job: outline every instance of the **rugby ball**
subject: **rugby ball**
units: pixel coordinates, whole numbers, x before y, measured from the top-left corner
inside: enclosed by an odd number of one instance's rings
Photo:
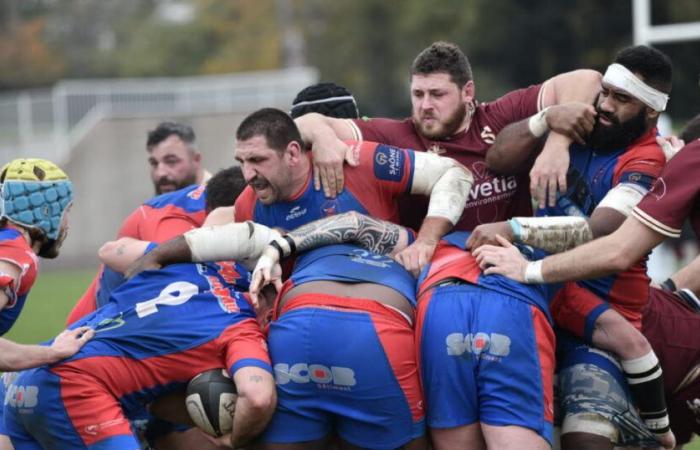
[[[186,390],[186,408],[191,418],[198,427],[210,435],[219,437],[232,431],[233,423],[233,417],[237,395],[236,386],[226,370],[222,369],[213,369],[199,374],[190,381]]]

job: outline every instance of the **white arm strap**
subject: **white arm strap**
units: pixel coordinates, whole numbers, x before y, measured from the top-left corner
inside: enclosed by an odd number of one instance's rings
[[[545,250],[551,253],[559,253],[587,242],[593,239],[592,231],[585,217],[578,217],[560,216],[558,217],[516,217],[509,221],[516,241],[522,243]]]
[[[243,223],[231,223],[220,226],[208,227],[196,229],[186,232],[184,236],[187,242],[195,262],[214,261],[233,259],[242,262],[249,260],[257,260],[266,246],[274,238],[280,236],[279,232],[268,227],[248,221]]]
[[[622,214],[626,217],[629,216],[634,208],[641,200],[647,192],[643,187],[632,183],[621,183],[612,188],[598,205],[597,207],[606,207],[614,209]]]
[[[430,201],[427,216],[445,218],[455,225],[459,219],[464,209],[469,191],[473,183],[473,177],[470,171],[462,166],[452,159],[425,152],[414,152],[415,162],[413,180],[410,193],[414,194],[429,195]]]

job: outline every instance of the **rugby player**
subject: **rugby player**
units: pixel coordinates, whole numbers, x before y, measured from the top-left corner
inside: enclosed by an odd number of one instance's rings
[[[234,167],[220,171],[206,185],[193,185],[165,194],[154,197],[132,212],[124,221],[118,233],[118,237],[130,237],[134,239],[158,243],[166,241],[187,231],[202,225],[207,217],[207,213],[232,204],[245,186],[240,168]],[[66,320],[66,324],[71,324],[106,303],[112,291],[123,282],[122,274],[102,265],[86,291],[76,304]]]
[[[552,383],[554,364],[554,336],[551,328],[547,304],[559,287],[553,286],[528,287],[501,277],[483,277],[473,257],[465,250],[466,232],[457,232],[444,236],[430,265],[423,271],[419,280],[416,340],[424,388],[426,392],[427,422],[430,427],[433,446],[438,449],[469,448],[548,448],[552,441]],[[383,253],[399,251],[403,245],[391,224],[378,222],[355,214],[337,216],[338,224],[348,215],[345,226],[324,227],[314,222],[289,233],[283,239],[277,238],[266,248],[256,267],[251,285],[251,294],[255,295],[264,283],[279,284],[280,269],[276,265],[282,255],[302,251],[312,242],[315,246],[320,241],[331,244],[348,240]],[[201,257],[199,242],[190,240],[190,249]],[[312,240],[304,235],[305,227],[320,235]],[[584,295],[592,294],[572,286]],[[329,269],[316,268],[320,274]]]
[[[156,195],[174,191],[193,184],[203,185],[212,175],[202,167],[201,162],[202,154],[195,148],[195,133],[189,125],[171,122],[161,122],[155,129],[148,132],[146,146],[151,178],[154,185]]]
[[[411,70],[411,89],[412,117],[404,120],[378,118],[368,119],[335,119],[316,114],[308,114],[296,120],[305,143],[312,144],[315,169],[314,185],[320,187],[319,177],[329,181],[323,183],[326,196],[341,192],[344,183],[342,164],[344,157],[354,165],[357,160],[344,140],[368,140],[405,148],[435,153],[453,158],[472,172],[475,179],[465,203],[465,211],[455,227],[460,230],[473,230],[478,224],[507,219],[515,215],[531,215],[527,176],[498,176],[486,167],[484,159],[488,149],[504,126],[537,114],[549,106],[565,102],[578,101],[589,104],[588,109],[580,110],[550,108],[542,114],[546,123],[545,128],[555,131],[550,138],[551,145],[567,147],[572,138],[583,143],[583,136],[593,125],[594,108],[590,106],[599,88],[600,74],[590,70],[580,70],[555,76],[541,84],[511,92],[493,102],[483,103],[476,102],[475,87],[469,60],[454,43],[435,42],[421,52],[414,61]],[[412,197],[401,202],[402,224],[417,229],[426,213],[426,204],[423,199]],[[535,176],[532,183],[546,185],[548,176]],[[543,153],[551,151],[548,144]]]
[[[358,160],[358,165],[345,167],[346,188],[336,197],[329,199],[313,187],[312,154],[306,151],[295,123],[287,114],[275,109],[265,108],[253,113],[243,120],[237,131],[235,158],[240,164],[248,186],[235,203],[235,221],[251,220],[266,225],[289,230],[319,218],[341,212],[356,211],[396,223],[399,219],[397,199],[408,193],[430,196],[429,210],[412,245],[397,254],[397,260],[410,271],[416,271],[429,261],[437,241],[458,221],[473,179],[472,174],[453,160],[432,154],[411,151],[369,142],[354,142],[350,144]]]
[[[38,274],[38,256],[46,258],[57,257],[68,230],[68,213],[73,201],[72,184],[65,173],[57,166],[49,161],[40,159],[15,159],[4,166],[0,173],[0,335],[7,333],[19,317]],[[5,371],[0,384],[0,398],[4,398],[5,387],[14,375],[10,372],[52,363],[74,354],[93,334],[92,330],[83,327],[61,333],[50,346],[21,345],[0,337],[0,370]],[[5,436],[2,418],[0,413],[0,449],[12,449],[11,445]]]
[[[515,218],[508,222],[482,226],[476,230],[469,244],[473,249],[486,242],[494,243],[496,235],[554,252],[559,252],[615,230],[649,189],[665,163],[665,155],[656,141],[656,122],[667,101],[671,86],[671,61],[662,53],[645,45],[623,49],[606,72],[596,106],[597,120],[585,146],[573,145],[569,151],[571,155],[567,192],[556,199],[556,206],[540,209],[537,218]],[[578,283],[596,293],[590,304],[563,298],[551,305],[556,324],[591,343],[595,341],[604,349],[613,349],[621,359],[622,369],[637,402],[645,425],[669,448],[674,447],[663,397],[663,385],[657,357],[641,333],[635,331],[616,312],[620,314],[636,327],[641,328],[642,311],[648,300],[649,286],[645,261],[641,261],[632,269],[614,276]],[[609,440],[607,446],[632,444],[641,427],[623,413],[629,408],[627,401],[615,404],[616,400],[625,398],[625,387],[616,383],[622,376],[617,367],[604,359],[605,355],[589,350],[583,342],[560,336],[560,383],[563,415],[562,444],[564,448],[580,448],[598,440]],[[515,160],[525,160],[535,152],[538,139],[531,133],[527,121],[509,126],[492,147],[491,154],[498,156],[498,170],[508,170],[507,154],[516,153]],[[586,384],[611,387],[605,392],[593,392]],[[609,421],[618,420],[615,426],[602,427],[598,415]],[[642,86],[643,92],[630,92],[629,85]]]
[[[246,270],[233,262],[225,262],[175,265],[157,272],[145,272],[129,281],[115,291],[106,305],[77,322],[73,327],[86,326],[95,329],[95,337],[74,356],[53,365],[22,372],[9,387],[5,405],[7,431],[16,450],[43,448],[68,449],[92,448],[121,450],[141,448],[127,419],[140,416],[144,406],[156,398],[184,388],[188,381],[200,372],[216,368],[228,369],[238,389],[232,435],[227,438],[233,447],[245,445],[263,429],[274,411],[275,388],[263,335],[255,318],[254,311],[242,292],[248,285]]]

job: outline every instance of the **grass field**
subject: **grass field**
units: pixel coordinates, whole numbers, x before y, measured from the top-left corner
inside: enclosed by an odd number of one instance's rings
[[[30,294],[23,311],[15,325],[5,337],[20,343],[37,343],[51,338],[64,328],[66,317],[89,284],[97,269],[93,270],[44,272],[40,274]]]
[[[78,271],[46,272],[40,275],[32,291],[22,314],[13,328],[5,337],[20,343],[37,343],[51,338],[64,328],[65,319],[78,299],[86,289],[95,273],[95,269]],[[700,450],[700,439],[697,439],[690,444],[684,447],[684,450]]]

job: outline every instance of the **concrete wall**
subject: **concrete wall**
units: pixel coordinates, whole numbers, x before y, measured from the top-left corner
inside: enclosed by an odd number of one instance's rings
[[[122,220],[141,203],[154,195],[154,189],[150,179],[145,146],[147,131],[153,129],[162,120],[173,120],[187,123],[193,127],[197,136],[197,147],[203,155],[204,167],[213,173],[234,163],[233,154],[236,129],[246,114],[216,114],[193,117],[146,117],[112,118],[101,121],[73,148],[69,161],[60,164],[74,183],[75,199],[70,218],[70,231],[60,256],[56,261],[44,261],[44,269],[97,267],[96,251],[102,243],[115,237]]]

